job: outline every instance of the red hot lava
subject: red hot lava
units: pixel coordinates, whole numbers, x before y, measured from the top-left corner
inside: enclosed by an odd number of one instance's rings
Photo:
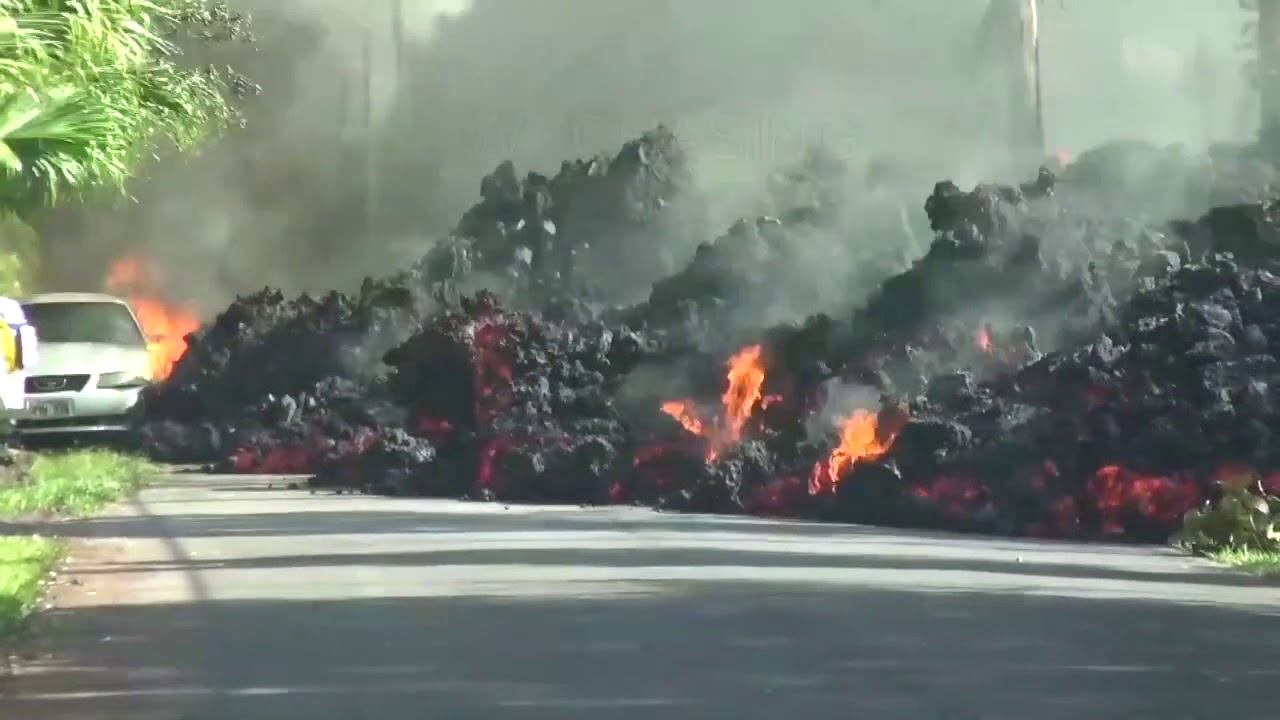
[[[496,313],[472,325],[470,329],[473,366],[474,370],[475,418],[478,427],[483,427],[512,405],[514,369],[505,343],[509,340],[510,327],[500,313]],[[500,488],[500,479],[496,471],[498,461],[503,451],[509,449],[514,442],[512,438],[498,436],[488,439],[480,454],[477,484],[480,489],[497,492]]]
[[[1087,515],[1104,535],[1119,536],[1130,533],[1135,523],[1163,527],[1175,527],[1180,517],[1202,500],[1197,484],[1192,476],[1161,477],[1142,474],[1112,464],[1098,469],[1087,482],[1082,494],[1048,500],[1048,523],[1025,529],[1033,535],[1079,536]],[[692,400],[664,402],[662,410],[679,421],[686,431],[707,441],[706,460],[716,460],[730,444],[741,441],[754,411],[763,407],[761,391],[766,375],[761,346],[751,346],[734,355],[727,366],[728,388],[722,397],[722,414],[709,421],[700,416]],[[840,422],[838,446],[812,467],[807,484],[808,495],[830,495],[856,464],[880,458],[888,453],[908,419],[905,408],[886,406],[878,411],[858,410]],[[925,479],[908,479],[908,493],[946,516],[975,518],[993,511],[991,492],[977,476],[954,474]],[[758,489],[751,502],[753,511],[765,514],[785,514],[802,502],[796,490],[805,486],[794,478],[779,478]],[[1052,498],[1058,473],[1054,463],[1048,461],[1031,481],[1038,491]],[[991,326],[984,323],[976,337],[978,347],[989,354],[993,347]]]
[[[354,460],[377,440],[377,434],[365,433],[350,441],[340,442],[321,436],[304,443],[271,447],[248,445],[239,448],[231,455],[230,462],[233,471],[241,473],[293,475],[311,474],[323,464],[326,458],[338,458]]]
[[[1182,515],[1203,500],[1201,479],[1190,473],[1164,477],[1140,473],[1112,464],[1092,472],[1083,486],[1062,480],[1054,463],[1046,461],[1024,480],[1042,500],[1041,521],[1019,528],[1027,534],[1053,536],[1153,536],[1159,529],[1176,527]],[[702,415],[692,399],[663,402],[661,410],[678,421],[698,447],[694,453],[672,452],[666,446],[641,447],[631,459],[640,473],[628,480],[618,479],[608,494],[609,501],[620,503],[642,500],[650,490],[662,491],[688,471],[688,461],[718,459],[766,422],[768,404],[792,399],[764,395],[768,355],[762,345],[751,345],[735,353],[725,364],[725,387],[714,413]],[[909,418],[904,407],[887,405],[877,411],[860,410],[841,420],[834,449],[809,469],[808,477],[778,477],[756,485],[744,501],[749,511],[764,515],[794,515],[810,504],[814,496],[831,496],[859,463],[876,461],[891,452]],[[474,373],[474,417],[481,435],[475,488],[501,496],[507,489],[501,471],[503,457],[525,439],[483,433],[495,417],[511,407],[513,401],[512,324],[499,312],[468,325],[468,360]],[[903,496],[914,498],[926,512],[964,522],[994,517],[997,506],[980,471],[947,472],[934,477],[904,477]],[[235,458],[237,469],[281,473],[307,472],[323,457],[362,452],[374,438],[370,436],[342,446],[327,442],[279,451],[241,450]],[[1219,480],[1222,484],[1247,482],[1280,491],[1280,476],[1265,478],[1246,470],[1221,470]],[[452,422],[420,416],[417,431],[429,436],[454,434],[462,417]],[[991,348],[991,327],[984,324],[976,336],[979,348]]]
[[[1108,465],[1099,469],[1086,486],[1098,514],[1103,534],[1118,536],[1125,534],[1131,521],[1136,518],[1157,523],[1163,527],[1174,526],[1185,513],[1200,503],[1202,497],[1193,476],[1183,475],[1169,477],[1144,475],[1115,465]]]

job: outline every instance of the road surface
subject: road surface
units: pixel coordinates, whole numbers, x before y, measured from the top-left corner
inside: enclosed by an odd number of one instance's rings
[[[175,476],[104,517],[63,525],[62,534],[77,538],[75,558],[56,591],[57,608],[42,616],[40,652],[4,682],[0,719],[45,720],[75,718],[254,720],[652,718],[666,720],[944,719],[948,720],[1275,719],[1280,672],[1280,589],[1157,549],[1005,541],[742,519],[668,515],[632,508],[542,508],[317,494],[268,488],[264,479]]]

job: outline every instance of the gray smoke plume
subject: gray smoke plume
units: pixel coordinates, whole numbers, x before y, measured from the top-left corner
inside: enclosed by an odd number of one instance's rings
[[[523,171],[555,172],[562,160],[607,151],[661,122],[674,129],[694,159],[695,178],[711,205],[712,228],[768,206],[768,175],[817,145],[850,163],[857,182],[874,162],[893,164],[905,207],[918,220],[932,181],[950,176],[962,185],[997,175],[1003,138],[980,79],[977,28],[985,0],[698,0],[237,0],[256,20],[257,47],[209,48],[196,59],[230,63],[262,85],[263,94],[246,106],[248,125],[215,142],[194,159],[158,161],[132,187],[134,202],[57,212],[42,225],[52,252],[46,278],[52,288],[97,289],[106,261],[124,254],[149,256],[163,269],[164,293],[214,312],[236,293],[270,284],[290,290],[351,287],[362,275],[389,271],[422,254],[478,196],[480,178],[508,157]],[[1236,43],[1242,17],[1235,1],[1073,0],[1040,8],[1045,121],[1049,147],[1075,153],[1117,137],[1200,146],[1252,134]]]

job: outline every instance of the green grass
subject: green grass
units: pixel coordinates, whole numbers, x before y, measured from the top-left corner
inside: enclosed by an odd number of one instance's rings
[[[150,466],[145,461],[135,457],[105,450],[63,452],[39,456],[31,467],[28,478],[0,487],[0,518],[12,518],[46,513],[81,515],[93,512],[117,500],[138,487],[146,477]]]
[[[44,577],[59,559],[61,554],[61,544],[56,540],[35,536],[26,537],[8,536],[0,538],[0,641],[16,632],[34,609],[40,596]]]
[[[4,467],[0,479],[0,520],[18,520],[46,515],[82,515],[91,513],[119,499],[141,485],[150,473],[151,465],[138,458],[111,451],[91,450],[41,454],[28,464],[29,455],[25,455],[14,464]],[[62,545],[58,540],[39,536],[0,536],[0,643],[14,634],[34,609],[40,596],[44,577],[61,557]]]
[[[1280,575],[1280,552],[1274,551],[1264,551],[1248,549],[1225,549],[1211,553],[1209,557],[1218,562],[1235,567],[1253,574],[1275,576]]]

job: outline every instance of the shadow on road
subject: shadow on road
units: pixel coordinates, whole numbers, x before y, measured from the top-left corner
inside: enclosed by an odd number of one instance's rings
[[[290,510],[277,512],[271,510],[220,512],[215,509],[224,502],[251,506],[258,500],[207,498],[198,502],[174,501],[174,506],[212,508],[210,512],[164,514],[182,530],[184,537],[207,538],[243,535],[263,537],[331,534],[447,533],[461,530],[510,529],[514,521],[541,530],[625,530],[651,527],[659,519],[665,531],[701,536],[709,532],[734,532],[772,535],[779,532],[818,539],[893,536],[896,543],[934,545],[941,541],[974,543],[989,547],[1038,545],[1060,551],[1095,555],[1118,551],[1126,552],[1134,545],[1082,544],[1051,540],[1011,539],[981,535],[965,536],[943,531],[909,530],[828,523],[775,521],[739,516],[715,516],[637,511],[623,518],[608,512],[617,508],[562,509],[518,506],[508,514],[498,505],[486,503],[454,503],[457,507],[477,506],[476,512],[397,510],[406,501],[303,495],[289,497]],[[57,534],[66,537],[109,537],[156,538],[165,529],[135,517],[103,517],[57,523]],[[19,532],[38,527],[32,523],[0,523],[0,532]],[[146,503],[157,511],[169,504],[162,500]],[[353,499],[363,504],[357,509],[347,504]],[[426,501],[440,505],[450,501]],[[272,505],[262,501],[262,509]]]
[[[495,550],[447,550],[381,553],[322,553],[205,560],[193,559],[181,563],[163,562],[140,562],[108,568],[82,570],[80,574],[146,572],[173,570],[205,571],[218,570],[359,566],[428,568],[435,566],[572,566],[582,568],[630,568],[692,566],[706,568],[743,566],[745,553],[735,550],[703,550],[694,548],[589,550],[556,548],[527,549],[511,548]],[[1120,570],[1096,566],[976,559],[923,558],[894,555],[810,555],[792,552],[772,553],[753,550],[745,562],[752,567],[782,567],[793,568],[961,571],[975,573],[1007,573],[1044,577],[1199,583],[1231,587],[1268,587],[1269,581],[1264,578],[1213,570],[1180,574]]]
[[[769,593],[756,586],[669,584],[644,594],[593,599],[452,598],[315,602],[219,602],[198,608],[180,604],[54,611],[46,618],[61,632],[92,632],[97,626],[128,629],[54,665],[24,685],[29,698],[0,700],[0,716],[36,720],[72,718],[219,718],[288,720],[295,718],[566,718],[584,713],[611,718],[715,719],[872,717],[881,720],[900,718],[1068,719],[1233,717],[1239,720],[1275,717],[1271,694],[1280,676],[1280,634],[1265,631],[1275,620],[1240,611],[1128,602],[864,591],[835,593],[816,587]]]
[[[609,511],[517,508],[290,494],[284,504],[210,490],[187,495],[155,493],[114,516],[57,524],[64,538],[124,538],[131,551],[78,569],[85,588],[114,586],[126,595],[46,612],[39,619],[54,655],[28,666],[0,700],[0,719],[345,720],[384,718],[537,719],[591,717],[675,720],[824,720],[828,718],[1003,720],[1176,720],[1207,717],[1271,720],[1280,662],[1280,593],[1254,580],[1140,548],[970,538],[836,526]]]

